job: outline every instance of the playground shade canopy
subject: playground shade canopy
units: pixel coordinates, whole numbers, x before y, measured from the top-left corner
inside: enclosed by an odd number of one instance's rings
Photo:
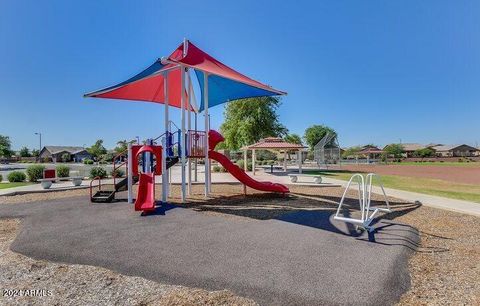
[[[181,108],[181,74],[180,65],[193,69],[198,80],[202,93],[201,104],[198,111],[203,111],[205,106],[204,89],[204,74],[208,74],[208,106],[210,107],[238,99],[254,97],[282,95],[286,93],[256,81],[240,73],[225,65],[200,49],[187,40],[187,44],[182,44],[167,58],[168,62],[164,63],[159,59],[146,69],[129,79],[116,85],[85,94],[85,97],[91,97],[143,101],[165,104],[164,74],[168,69],[168,105]]]

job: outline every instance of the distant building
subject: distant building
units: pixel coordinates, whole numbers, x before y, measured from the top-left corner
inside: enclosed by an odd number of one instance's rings
[[[432,149],[436,151],[436,156],[441,157],[469,157],[478,156],[480,151],[476,148],[465,144],[460,144],[462,145],[437,145],[432,147]]]
[[[82,147],[70,146],[46,146],[42,148],[39,156],[41,160],[46,158],[50,159],[54,162],[62,162],[64,156],[69,156],[65,161],[69,162],[73,161],[74,162],[81,162],[85,159],[92,159],[92,154],[88,153],[86,149]]]
[[[365,156],[367,160],[367,162],[370,162],[371,159],[379,159],[381,156],[383,152],[383,150],[382,150],[376,146],[372,145],[366,145],[360,148],[362,149],[356,154],[363,156]]]
[[[447,145],[435,143],[425,144],[427,145],[416,143],[402,143],[404,151],[403,155],[408,158],[411,157],[416,157],[414,152],[421,149],[430,148],[435,151],[435,155],[438,157],[469,157],[480,156],[480,149],[465,144],[457,145]]]
[[[402,147],[403,145],[404,152],[404,156],[407,157],[415,157],[415,151],[427,148],[428,147],[430,147],[427,145],[416,143],[401,143]]]

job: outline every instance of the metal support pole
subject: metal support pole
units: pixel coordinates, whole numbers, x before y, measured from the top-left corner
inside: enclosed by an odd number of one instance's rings
[[[166,161],[167,153],[167,136],[166,136],[161,139],[162,147],[162,151],[163,151],[161,164],[162,166],[162,202],[165,203],[167,202],[168,188],[168,177],[167,173],[168,173]]]
[[[194,163],[195,168],[194,171],[194,181],[197,182],[198,180],[198,160],[195,156]],[[195,134],[197,133],[197,113],[195,112],[194,116]]]
[[[256,153],[254,148],[252,151],[252,175],[255,175],[255,167]]]
[[[210,127],[209,127],[208,104],[209,100],[208,83],[208,73],[204,72],[204,95],[203,93],[204,100],[204,104],[205,112],[204,110],[205,120],[205,196],[207,197],[210,192],[210,172],[209,149],[209,131]]]
[[[248,170],[248,149],[245,149],[244,152],[244,171],[247,172]]]
[[[188,78],[188,89],[187,110],[187,116],[188,114],[187,121],[187,129],[188,133],[190,133],[191,127],[191,107],[192,91],[191,80],[189,76]],[[190,196],[192,193],[192,176],[191,174],[192,170],[191,159],[189,156],[188,161],[188,166],[187,164],[188,172],[188,195]],[[190,142],[188,145],[190,151],[192,149],[192,145]],[[186,71],[187,77],[188,75],[188,68]],[[192,152],[189,152],[190,156]]]
[[[284,172],[288,171],[287,170],[287,152],[285,149],[284,154]]]
[[[133,193],[132,189],[133,185],[133,173],[132,169],[133,163],[132,148],[132,144],[128,142],[127,151],[127,185],[128,199],[128,203],[133,203]]]
[[[168,71],[164,75],[164,94],[165,104],[164,121],[165,138],[169,137],[169,95],[168,84],[169,86],[168,79]],[[166,201],[169,193],[169,172],[166,168],[166,164],[162,169],[162,190],[165,198],[162,197],[162,201]],[[162,159],[166,161],[168,149],[167,147],[167,140],[164,145],[162,142],[162,146],[164,146],[164,155]]]
[[[297,154],[298,170],[301,175],[302,172],[302,152],[303,151],[299,150],[298,149]]]
[[[184,203],[186,199],[186,173],[185,169],[186,165],[186,144],[185,137],[186,133],[185,122],[185,107],[186,103],[185,94],[185,68],[181,66],[181,135],[180,139],[181,145],[181,185],[181,195],[182,203]]]

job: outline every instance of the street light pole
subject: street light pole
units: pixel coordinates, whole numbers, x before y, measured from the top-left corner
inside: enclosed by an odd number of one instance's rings
[[[36,158],[40,159],[40,153],[42,149],[42,134],[39,132],[35,132],[35,135],[39,135],[39,150],[38,157]]]
[[[39,135],[39,152],[41,151],[42,147],[42,134],[40,132],[36,132],[35,135]]]

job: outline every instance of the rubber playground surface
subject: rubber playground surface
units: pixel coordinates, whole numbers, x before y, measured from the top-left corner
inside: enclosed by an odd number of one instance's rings
[[[343,223],[337,223],[331,219],[335,207],[306,211],[295,211],[265,220],[240,217],[234,212],[230,214],[211,213],[172,205],[157,209],[157,213],[147,216],[141,216],[126,202],[93,205],[84,196],[40,202],[0,206],[0,218],[22,218],[22,228],[12,246],[12,250],[33,258],[59,262],[84,264],[104,267],[128,275],[140,276],[160,282],[214,290],[228,289],[241,296],[249,297],[262,304],[349,304],[354,303],[378,305],[394,303],[408,289],[410,281],[407,263],[409,255],[418,243],[418,232],[414,228],[388,220],[379,220],[377,226],[376,243],[368,242],[366,237]],[[266,201],[280,205],[293,205],[298,199],[294,197],[286,199],[273,198]]]

